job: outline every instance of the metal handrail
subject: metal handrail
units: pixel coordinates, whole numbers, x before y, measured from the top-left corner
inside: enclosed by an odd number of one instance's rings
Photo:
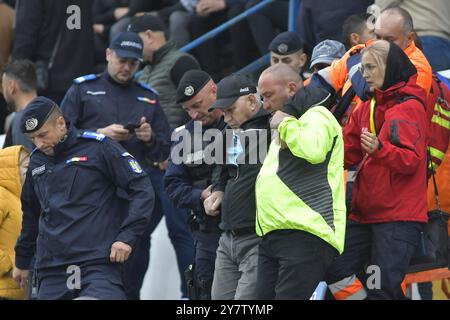
[[[187,44],[180,49],[182,51],[187,52],[199,46],[210,39],[215,37],[218,34],[224,31],[235,24],[259,11],[274,1],[275,0],[263,0],[263,1],[252,7],[226,22],[210,31]],[[297,16],[300,6],[301,0],[289,0],[288,31],[295,31],[297,26]],[[245,67],[239,70],[238,73],[246,74],[262,68],[270,63],[270,55],[268,53],[254,61]]]

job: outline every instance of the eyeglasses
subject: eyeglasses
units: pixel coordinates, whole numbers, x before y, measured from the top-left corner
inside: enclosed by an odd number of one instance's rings
[[[372,73],[378,66],[374,64],[367,64],[364,66],[365,65],[361,65],[359,68],[359,72],[360,70],[361,74],[364,74],[365,71],[369,72],[367,73]]]

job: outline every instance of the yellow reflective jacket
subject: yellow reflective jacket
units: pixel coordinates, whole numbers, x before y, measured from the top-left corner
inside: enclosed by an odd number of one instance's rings
[[[346,215],[344,187],[344,147],[341,127],[330,111],[322,106],[315,106],[306,111],[299,119],[293,118],[287,118],[282,121],[279,126],[280,139],[286,143],[287,148],[281,149],[278,144],[272,142],[256,182],[257,218],[256,229],[257,235],[262,236],[274,230],[291,229],[302,230],[318,236],[342,253],[344,246]]]

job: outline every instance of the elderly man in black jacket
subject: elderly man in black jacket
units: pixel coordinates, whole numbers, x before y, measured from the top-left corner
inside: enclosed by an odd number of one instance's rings
[[[223,166],[219,167],[220,173],[212,175],[219,178],[213,181],[213,193],[204,202],[206,213],[210,215],[217,215],[220,204],[222,216],[220,227],[223,231],[219,242],[212,291],[212,299],[216,300],[249,299],[256,299],[256,284],[258,249],[259,239],[255,232],[255,218],[256,214],[254,185],[269,146],[271,137],[269,122],[270,114],[263,109],[261,100],[256,88],[245,76],[237,74],[222,79],[218,85],[218,98],[211,109],[222,109],[224,113],[224,119],[228,126],[225,132],[226,150],[226,160]]]

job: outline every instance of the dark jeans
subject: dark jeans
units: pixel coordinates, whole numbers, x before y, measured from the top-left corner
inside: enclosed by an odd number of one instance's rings
[[[415,251],[420,236],[420,232],[423,228],[423,224],[414,222],[394,222],[374,224],[362,224],[349,220],[347,224],[344,253],[336,259],[328,271],[326,282],[329,285],[351,276],[363,273],[367,266],[377,266],[380,270],[380,287],[369,290],[366,287],[368,299],[384,299],[388,300],[399,299],[404,299],[405,297],[401,288],[401,284],[404,278],[411,258]]]
[[[201,45],[194,49],[193,53],[202,67],[202,69],[209,73],[215,82],[218,82],[222,77],[222,55],[224,39],[227,35],[227,32],[225,32],[201,44]],[[227,21],[227,8],[213,13],[206,17],[195,15],[193,15],[190,21],[190,30],[192,39],[196,39],[217,26]]]
[[[280,31],[286,31],[288,26],[288,9],[289,3],[286,1],[276,1],[268,5],[256,13],[248,17],[248,23],[252,32],[253,37],[261,55],[262,55],[268,52],[268,47],[270,43]],[[252,0],[247,3],[246,7],[247,9],[261,2],[261,0]]]
[[[189,210],[181,209],[176,209],[166,195],[163,188],[163,180],[164,172],[156,168],[150,168],[146,170],[152,182],[156,197],[155,202],[155,206],[150,221],[150,223],[145,232],[136,245],[134,252],[125,266],[124,281],[127,299],[131,299],[135,300],[139,299],[140,291],[149,263],[150,238],[152,233],[156,228],[164,215],[170,239],[175,251],[180,276],[182,296],[187,298],[187,290],[184,272],[193,260],[194,254],[194,242],[191,231],[187,223],[189,215]]]
[[[230,28],[230,32],[232,45],[232,58],[234,69],[236,71],[246,66],[255,60],[260,57],[259,53],[252,35],[250,27],[247,19],[245,19]],[[232,5],[228,11],[228,18],[231,19],[243,12],[246,8],[244,3]]]
[[[269,233],[262,238],[259,247],[259,253],[257,285],[257,292],[258,300],[268,300],[277,299],[292,300],[296,299],[301,300],[306,300],[310,298],[320,281],[324,279],[326,271],[338,253],[336,249],[323,240],[307,232],[299,230],[277,230]]]

